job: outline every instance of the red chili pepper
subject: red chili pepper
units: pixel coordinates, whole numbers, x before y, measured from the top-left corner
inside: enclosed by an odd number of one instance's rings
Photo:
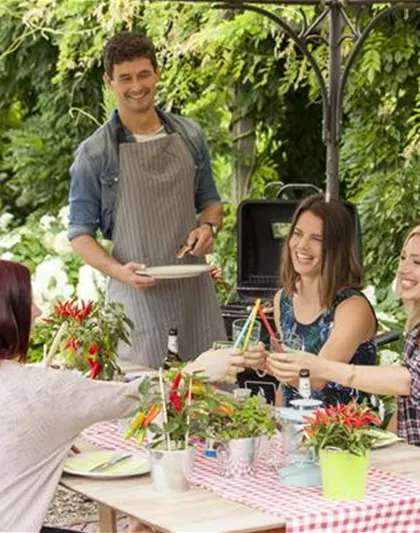
[[[182,373],[180,372],[178,372],[175,377],[171,386],[170,392],[175,391],[179,388],[179,387],[182,377]]]
[[[100,372],[101,372],[102,366],[100,361],[94,361],[91,368],[90,379],[96,379]]]
[[[93,343],[89,345],[89,353],[92,355],[96,354],[99,350],[99,346]]]
[[[182,409],[182,401],[180,397],[177,392],[173,391],[172,390],[169,394],[169,400],[174,408],[176,412],[180,412]]]

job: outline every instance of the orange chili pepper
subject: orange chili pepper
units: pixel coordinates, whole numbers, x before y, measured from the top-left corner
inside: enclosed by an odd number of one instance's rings
[[[143,422],[143,427],[146,428],[156,417],[159,414],[160,410],[160,406],[158,405],[153,405],[150,409],[145,418]]]

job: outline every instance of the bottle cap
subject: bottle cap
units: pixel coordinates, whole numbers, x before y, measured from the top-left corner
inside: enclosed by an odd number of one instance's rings
[[[299,377],[304,378],[306,378],[310,376],[310,372],[309,369],[301,369],[299,373]]]
[[[204,456],[211,458],[215,458],[217,454],[216,450],[212,449],[206,449],[204,452]]]
[[[172,327],[171,329],[170,327],[169,334],[170,335],[178,335],[178,331],[176,327]]]

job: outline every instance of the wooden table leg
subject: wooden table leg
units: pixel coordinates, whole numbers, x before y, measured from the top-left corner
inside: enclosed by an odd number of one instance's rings
[[[98,503],[99,521],[99,529],[100,533],[117,533],[117,520],[116,511],[112,508],[104,504]]]

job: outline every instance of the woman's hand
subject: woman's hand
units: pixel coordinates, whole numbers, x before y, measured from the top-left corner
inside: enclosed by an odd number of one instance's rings
[[[325,361],[321,358],[313,354],[307,352],[299,351],[300,352],[288,353],[273,353],[268,355],[266,368],[268,372],[282,382],[287,383],[296,382],[299,378],[299,373],[301,369],[309,369],[311,379],[322,378],[322,373],[323,365]]]
[[[184,372],[197,372],[201,371],[210,381],[223,381],[228,374],[235,374],[244,370],[245,359],[238,349],[232,348],[223,348],[225,349],[214,350],[210,350],[201,354],[198,358],[184,367]]]
[[[255,370],[265,370],[266,362],[269,353],[266,351],[264,343],[260,342],[250,351],[245,352],[244,355],[245,367],[251,368]]]

